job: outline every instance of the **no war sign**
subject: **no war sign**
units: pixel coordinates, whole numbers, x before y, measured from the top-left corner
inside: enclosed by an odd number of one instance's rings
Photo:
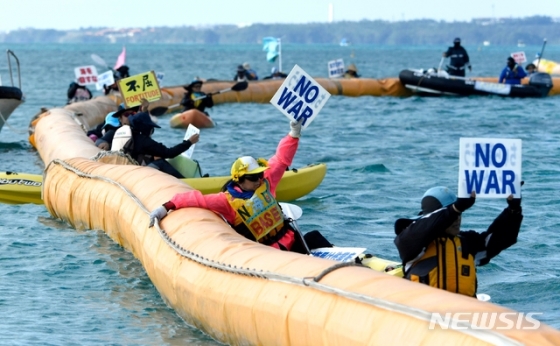
[[[522,141],[518,139],[472,138],[460,138],[460,152],[458,197],[468,197],[472,191],[476,191],[477,197],[488,198],[499,198],[506,197],[512,194],[517,198],[520,198],[522,158]]]
[[[316,117],[331,95],[318,83],[312,78],[302,69],[296,64],[279,89],[272,98],[270,102],[285,115],[291,120],[298,120],[303,117],[302,126],[304,130]]]

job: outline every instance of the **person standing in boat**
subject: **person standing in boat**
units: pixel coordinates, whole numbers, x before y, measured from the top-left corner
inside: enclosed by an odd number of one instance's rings
[[[499,83],[509,84],[512,85],[521,84],[521,79],[527,76],[527,74],[522,66],[518,65],[512,57],[508,57],[506,67],[502,71],[499,78]]]
[[[472,66],[471,66],[468,54],[465,48],[461,44],[461,39],[457,37],[454,39],[452,47],[449,47],[447,51],[443,53],[443,58],[450,58],[450,62],[447,66],[447,72],[452,76],[456,76],[465,77],[465,67],[469,67],[469,71],[472,71]]]
[[[204,109],[213,107],[214,103],[213,102],[212,95],[202,92],[201,89],[203,83],[201,80],[195,79],[189,85],[184,87],[186,92],[180,104],[184,107],[182,112],[192,109],[196,109],[204,113],[209,116],[209,114]]]
[[[249,239],[281,250],[305,253],[305,248],[299,237],[299,233],[284,219],[281,208],[275,197],[277,187],[285,171],[291,164],[297,150],[301,133],[302,119],[298,122],[294,121],[290,122],[290,133],[279,142],[275,155],[268,160],[246,156],[238,158],[231,167],[231,178],[224,186],[221,193],[203,195],[200,191],[195,190],[177,194],[169,201],[160,206],[151,212],[149,226],[153,227],[155,220],[161,221],[167,215],[168,211],[189,207],[205,208],[223,216],[226,221],[240,234]],[[305,241],[310,249],[333,246],[317,231],[311,231],[305,235]]]
[[[477,286],[476,265],[485,265],[494,257],[517,242],[518,235],[523,217],[520,198],[514,198],[511,194],[507,199],[507,206],[488,228],[485,232],[479,233],[475,231],[461,231],[460,227],[463,213],[474,205],[476,195],[473,190],[469,198],[457,198],[455,194],[445,187],[430,188],[424,195],[421,201],[421,217],[414,219],[400,219],[395,222],[395,229],[396,237],[394,241],[404,266],[404,277],[409,280],[445,290],[470,296],[476,296]]]

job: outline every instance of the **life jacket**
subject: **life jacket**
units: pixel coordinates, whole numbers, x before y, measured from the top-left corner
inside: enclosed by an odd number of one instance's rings
[[[247,199],[234,197],[228,190],[224,192],[231,207],[235,210],[236,216],[232,227],[239,233],[247,238],[255,240],[266,245],[270,245],[276,242],[286,233],[287,229],[285,226],[282,210],[270,191],[268,181],[265,179],[259,188],[253,192],[253,196]]]
[[[196,92],[191,94],[191,98],[193,101],[194,108],[199,109],[199,107],[203,101],[205,99],[201,99],[197,100],[195,99],[204,95],[205,94]]]
[[[476,269],[473,255],[462,253],[461,239],[458,235],[454,237],[441,237],[436,239],[430,243],[421,257],[412,264],[412,266],[405,271],[405,278],[415,282],[419,282],[425,284],[452,292],[463,294],[469,296],[475,296],[477,284],[476,277]]]
[[[114,135],[111,147],[111,151],[118,151],[124,148],[125,145],[128,141],[132,139],[132,134],[131,129],[129,125],[124,125],[122,126],[116,130],[115,135]]]

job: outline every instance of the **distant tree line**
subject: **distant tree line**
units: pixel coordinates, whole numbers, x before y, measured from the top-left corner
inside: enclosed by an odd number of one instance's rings
[[[281,37],[284,43],[307,44],[338,44],[343,37],[353,44],[414,45],[449,44],[454,37],[461,37],[465,44],[480,44],[485,41],[490,41],[494,45],[511,45],[522,41],[527,44],[540,44],[545,37],[550,44],[560,44],[560,36],[552,34],[560,32],[560,22],[550,17],[540,16],[524,18],[494,19],[480,19],[467,22],[449,22],[430,20],[416,20],[392,22],[379,20],[363,20],[358,22],[342,21],[331,23],[287,24],[255,24],[243,27],[232,25],[218,25],[204,28],[188,26],[178,27],[156,27],[121,29],[99,28],[84,28],[66,31],[55,30],[23,29],[7,32],[0,32],[0,42],[5,43],[155,43],[237,44],[258,43],[265,36]]]

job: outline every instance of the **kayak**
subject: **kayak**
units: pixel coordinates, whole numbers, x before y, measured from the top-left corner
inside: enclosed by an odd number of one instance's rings
[[[400,72],[399,77],[402,84],[408,89],[419,95],[426,96],[437,96],[441,95],[456,96],[487,95],[495,95],[505,97],[543,97],[547,96],[553,85],[550,75],[543,73],[536,73],[531,75],[528,84],[522,84],[516,85],[504,84],[448,75],[446,71],[416,70],[407,69]]]
[[[0,172],[0,202],[10,204],[23,204],[27,203],[44,204],[41,198],[42,176],[40,175],[29,174],[13,172]]]
[[[202,112],[196,109],[192,109],[173,116],[170,120],[170,126],[173,128],[188,128],[189,123],[198,128],[211,128],[215,127],[215,123],[209,116]]]
[[[41,195],[41,191],[43,180],[42,175],[11,172],[0,172],[0,203],[13,204],[24,204],[28,203],[39,204],[44,204]],[[319,164],[313,164],[300,168],[286,171],[276,190],[278,201],[292,201],[302,197],[308,194],[318,187],[324,178],[327,170],[326,164],[323,163]],[[229,180],[229,176],[217,176],[215,177],[204,177],[183,179],[181,180],[193,188],[200,191],[204,194],[218,193],[224,184]]]

